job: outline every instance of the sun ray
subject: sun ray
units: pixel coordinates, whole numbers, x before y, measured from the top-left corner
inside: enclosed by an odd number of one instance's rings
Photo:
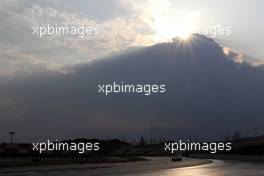
[[[153,21],[152,25],[151,25],[155,32],[154,39],[157,42],[162,42],[171,41],[172,38],[177,37],[178,37],[183,40],[188,40],[194,32],[196,28],[198,25],[199,20],[197,20],[197,16],[199,15],[199,12],[193,11],[174,10],[168,10],[170,6],[168,6],[168,4],[160,2],[159,4],[156,4],[152,14],[153,20]]]

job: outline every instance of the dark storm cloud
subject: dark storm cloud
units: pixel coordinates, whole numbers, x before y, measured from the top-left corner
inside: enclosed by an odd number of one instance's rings
[[[1,133],[5,134],[11,129],[18,131],[22,139],[58,138],[59,137],[128,136],[146,135],[150,137],[184,137],[189,136],[218,137],[222,133],[227,133],[239,130],[246,132],[256,127],[260,128],[264,121],[262,116],[264,112],[263,106],[264,102],[264,73],[263,69],[245,64],[235,63],[224,54],[222,48],[212,40],[196,34],[189,43],[183,43],[177,39],[174,43],[164,43],[127,52],[104,59],[98,60],[88,64],[79,65],[72,68],[73,72],[67,74],[45,71],[25,76],[21,74],[11,78],[6,82],[1,83],[0,91],[2,97],[0,105],[1,119]],[[106,96],[98,93],[98,84],[112,83],[114,81],[119,82],[147,84],[167,84],[166,94],[150,96],[121,94]]]

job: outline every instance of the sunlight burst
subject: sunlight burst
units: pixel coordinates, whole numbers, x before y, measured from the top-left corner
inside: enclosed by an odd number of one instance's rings
[[[197,17],[199,14],[199,12],[191,11],[183,11],[167,10],[170,9],[167,4],[164,4],[160,3],[158,4],[157,4],[153,11],[153,21],[152,26],[155,32],[155,34],[154,38],[156,42],[162,42],[171,41],[172,38],[177,37],[178,37],[183,40],[188,40],[194,32],[196,28],[198,25],[198,21]]]

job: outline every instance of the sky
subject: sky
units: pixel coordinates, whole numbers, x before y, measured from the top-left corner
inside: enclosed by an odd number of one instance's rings
[[[188,0],[182,1],[172,0],[69,0],[1,0],[0,6],[0,141],[9,141],[8,131],[13,130],[17,132],[16,137],[21,141],[28,141],[51,138],[68,138],[94,136],[104,137],[108,135],[121,137],[126,136],[139,136],[143,135],[158,137],[167,136],[174,137],[195,135],[199,137],[219,138],[238,130],[248,136],[252,135],[253,129],[258,128],[263,131],[263,106],[264,73],[261,67],[252,66],[243,63],[243,59],[248,59],[258,63],[264,63],[263,36],[264,26],[262,19],[264,13],[262,9],[264,2],[257,0],[236,0],[230,1]],[[103,97],[97,94],[97,85],[101,83],[122,80],[129,82],[150,83],[168,83],[168,93],[163,96],[156,96],[144,97],[127,95]],[[35,34],[34,28],[48,25],[55,26],[70,26],[78,28],[88,26],[95,29],[93,35],[83,37],[68,35],[53,35],[41,37]],[[198,35],[190,35],[193,31],[217,26],[225,27],[224,33],[218,33],[215,37],[210,34],[205,37]],[[187,45],[182,45],[177,42],[179,38]],[[192,52],[186,52],[192,47]]]
[[[169,41],[176,36],[182,33],[201,27],[205,27],[219,25],[231,28],[231,34],[225,35],[219,35],[215,37],[221,44],[256,59],[264,59],[264,51],[262,47],[264,46],[263,36],[264,26],[262,22],[263,12],[263,1],[255,0],[212,1],[208,0],[194,1],[188,0],[184,1],[172,0],[146,0],[142,1],[126,0],[111,0],[107,1],[99,0],[75,0],[49,0],[45,1],[37,0],[2,0],[0,3],[0,19],[1,23],[0,30],[0,75],[11,75],[17,72],[33,73],[41,69],[47,69],[61,71],[66,67],[71,65],[85,63],[98,58],[130,48],[141,46],[148,46],[156,43]],[[99,27],[102,31],[99,35],[86,38],[82,38],[67,36],[57,36],[46,38],[41,38],[32,34],[33,30],[32,28],[35,24],[40,25],[54,24],[59,25],[74,25],[79,26],[90,25]]]

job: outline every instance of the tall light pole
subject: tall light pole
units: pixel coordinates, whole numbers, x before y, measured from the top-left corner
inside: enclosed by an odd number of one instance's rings
[[[13,142],[13,137],[15,133],[16,132],[9,132],[11,145]]]

